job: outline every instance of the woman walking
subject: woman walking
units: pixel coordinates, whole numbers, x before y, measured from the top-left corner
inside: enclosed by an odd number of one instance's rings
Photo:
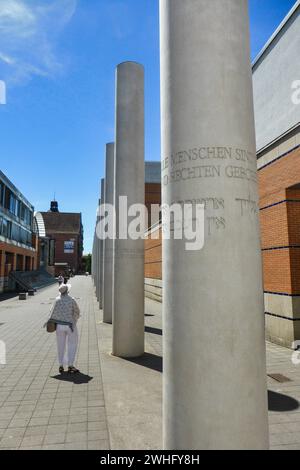
[[[60,296],[57,297],[51,310],[50,321],[56,324],[56,331],[58,355],[59,367],[59,372],[64,373],[64,357],[67,344],[68,354],[68,373],[76,373],[80,371],[74,367],[74,363],[78,344],[78,332],[76,324],[78,319],[80,316],[80,310],[74,298],[69,295],[70,285],[68,284],[62,284],[59,288]]]

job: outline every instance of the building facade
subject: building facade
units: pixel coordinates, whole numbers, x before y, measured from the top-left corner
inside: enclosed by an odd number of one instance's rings
[[[0,293],[5,291],[14,289],[14,281],[11,275],[15,272],[34,271],[37,267],[37,236],[34,230],[34,208],[23,195],[4,174],[0,170]]]
[[[83,249],[83,230],[81,213],[71,213],[59,212],[57,201],[52,201],[49,212],[36,212],[35,217],[37,222],[40,240],[39,244],[40,248],[39,265],[47,269],[52,274],[57,276],[61,273],[68,273],[71,269],[74,273],[78,273],[81,269],[81,265]]]
[[[261,234],[263,255],[266,329],[267,339],[291,348],[294,340],[300,340],[300,63],[299,59],[300,47],[300,4],[298,0],[292,9],[253,63],[253,77],[257,146],[258,170],[260,201]]]
[[[152,209],[161,205],[161,163],[148,161],[149,162],[145,162],[145,204],[147,208],[148,212],[148,228],[155,224],[159,221],[160,215],[159,211],[152,210]]]

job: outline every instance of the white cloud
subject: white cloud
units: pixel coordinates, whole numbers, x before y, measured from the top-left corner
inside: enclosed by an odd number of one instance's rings
[[[1,35],[7,36],[9,35],[16,34],[20,37],[25,37],[32,34],[32,27],[34,26],[36,19],[33,13],[28,6],[25,5],[22,1],[16,0],[3,0],[0,5],[0,27]]]
[[[11,57],[5,55],[1,53],[0,54],[0,61],[1,61],[9,65],[13,65],[15,62],[15,60]]]
[[[76,10],[78,0],[0,0],[0,78],[9,83],[18,83],[28,81],[33,75],[48,76],[55,76],[64,69],[63,64],[59,59],[57,51],[57,44],[59,35],[70,21]]]

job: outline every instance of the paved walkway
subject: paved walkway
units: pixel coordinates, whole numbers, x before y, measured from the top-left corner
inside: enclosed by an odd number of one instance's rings
[[[13,298],[0,301],[0,340],[5,341],[7,348],[7,366],[0,366],[0,449],[160,449],[162,440],[161,429],[161,416],[162,342],[161,315],[158,303],[146,300],[146,356],[134,361],[116,358],[110,355],[112,327],[101,322],[101,315],[95,299],[91,278],[77,277],[72,280],[72,294],[78,301],[83,315],[79,322],[80,338],[77,364],[82,372],[78,377],[59,376],[57,368],[55,335],[46,333],[42,327],[47,317],[51,305],[57,293],[56,285],[43,290],[25,302]],[[291,362],[291,351],[267,343],[268,374],[282,374],[291,381],[281,383],[269,377],[269,414],[271,447],[275,449],[300,449],[300,367]]]
[[[282,383],[268,377],[269,403],[269,420],[270,440],[271,448],[275,450],[300,450],[300,410],[299,406],[300,398],[300,365],[294,365],[292,361],[292,351],[273,344],[267,343],[267,371],[269,375],[280,374],[290,380]]]
[[[66,373],[63,377],[58,374],[56,355],[56,341],[55,334],[48,334],[42,327],[48,315],[50,307],[57,294],[57,286],[44,289],[24,303],[15,298],[0,302],[0,339],[6,342],[7,350],[7,366],[0,366],[0,448],[5,449],[109,449],[109,443],[99,356],[98,342],[95,324],[95,314],[92,300],[93,296],[90,278],[78,277],[73,282],[72,295],[77,298],[83,315],[79,322],[80,340],[78,359],[77,363],[82,373],[72,379]]]

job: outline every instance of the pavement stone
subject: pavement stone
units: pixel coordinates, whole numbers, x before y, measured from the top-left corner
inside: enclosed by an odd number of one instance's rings
[[[146,353],[143,358],[131,361],[111,356],[112,326],[102,323],[102,313],[95,298],[91,277],[79,276],[72,279],[72,294],[77,300],[83,313],[78,325],[80,337],[77,364],[81,372],[80,376],[59,375],[58,371],[55,335],[47,334],[43,328],[52,302],[57,294],[57,286],[51,286],[40,291],[33,297],[22,303],[15,297],[0,302],[0,339],[7,343],[7,366],[0,366],[0,449],[102,450],[117,449],[161,449],[162,399],[162,336],[161,305],[146,298],[146,313],[145,317],[146,331]],[[280,383],[268,376],[270,447],[275,450],[300,449],[300,366],[291,363],[292,351],[267,342],[267,374],[281,374],[289,378],[289,382]]]
[[[0,302],[0,323],[3,323],[0,332],[0,339],[5,341],[7,349],[7,366],[0,366],[0,449],[88,449],[88,431],[95,431],[88,427],[90,421],[89,409],[95,410],[94,414],[97,416],[97,407],[101,406],[104,410],[102,377],[97,333],[95,326],[97,313],[94,308],[94,290],[90,278],[78,276],[72,280],[72,294],[77,300],[83,314],[78,324],[80,338],[77,361],[81,374],[75,377],[66,373],[61,376],[58,372],[56,341],[55,335],[48,334],[43,327],[48,316],[51,305],[58,293],[57,286],[52,286],[41,290],[33,297],[22,303],[15,297]],[[94,440],[101,441],[104,432],[106,449],[110,449],[105,411],[98,416],[103,420],[97,436],[92,435]]]

